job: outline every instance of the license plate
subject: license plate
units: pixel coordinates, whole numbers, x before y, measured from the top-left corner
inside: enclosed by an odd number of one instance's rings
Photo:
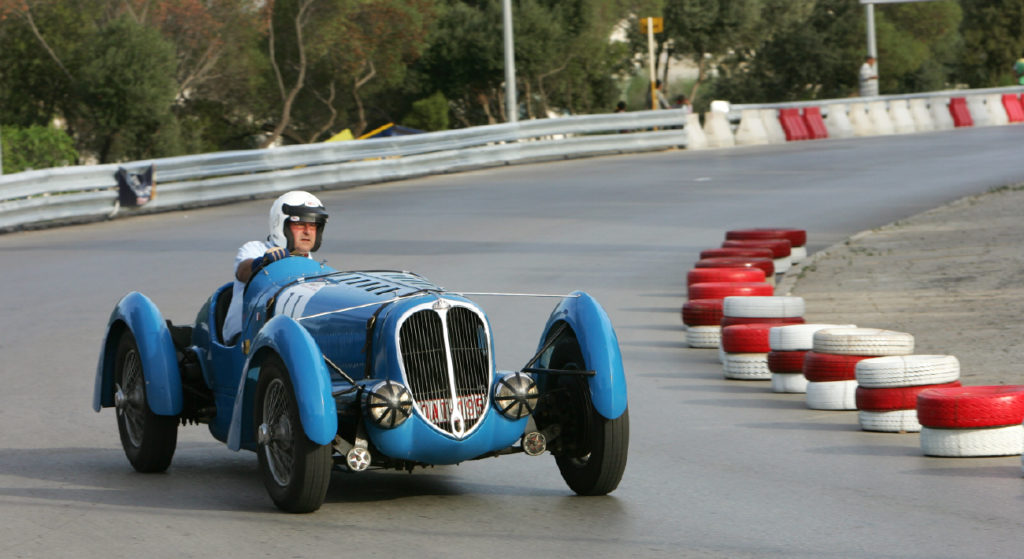
[[[418,402],[421,413],[425,419],[435,424],[446,422],[450,420],[452,411],[452,401],[448,399],[436,399]],[[457,400],[460,411],[464,420],[471,420],[479,418],[484,413],[485,401],[485,395],[480,394],[461,397]]]

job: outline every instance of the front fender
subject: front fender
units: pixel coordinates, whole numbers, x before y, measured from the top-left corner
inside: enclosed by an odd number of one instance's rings
[[[575,334],[587,368],[596,372],[588,380],[593,405],[599,414],[608,419],[615,419],[625,411],[627,406],[627,394],[625,376],[617,337],[608,315],[597,301],[586,292],[576,291],[559,303],[549,317],[540,341],[540,349],[544,346],[552,329],[562,322],[567,323]]]
[[[114,372],[117,347],[122,333],[127,329],[134,335],[142,364],[148,405],[153,413],[158,415],[173,416],[181,413],[183,400],[181,378],[175,349],[167,324],[153,302],[141,293],[131,292],[123,297],[114,308],[110,316],[98,363],[94,389],[93,409],[98,412],[103,407],[114,406]]]
[[[277,354],[284,364],[290,379],[299,411],[300,420],[306,435],[312,442],[322,445],[332,443],[337,433],[337,415],[335,402],[332,396],[330,377],[319,347],[308,331],[292,318],[279,314],[266,323],[253,340],[250,354],[244,367],[245,373],[240,380],[234,404],[227,444],[233,451],[242,448],[254,448],[255,435],[253,431],[253,423],[256,388],[263,360],[271,354]]]

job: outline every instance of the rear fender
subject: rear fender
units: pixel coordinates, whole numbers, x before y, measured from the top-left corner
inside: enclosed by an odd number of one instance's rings
[[[576,291],[561,301],[550,315],[541,338],[538,350],[543,348],[553,330],[565,322],[573,330],[587,369],[596,372],[587,379],[593,404],[599,415],[611,420],[619,417],[627,408],[627,394],[625,376],[617,336],[605,311],[595,299],[585,292]],[[547,366],[548,355],[542,358],[541,366]]]
[[[255,436],[253,422],[257,382],[263,362],[270,356],[276,354],[285,365],[294,391],[304,432],[311,442],[322,445],[332,443],[337,433],[337,415],[335,402],[331,393],[330,376],[318,345],[306,329],[290,316],[278,315],[266,323],[253,340],[250,355],[244,367],[245,373],[242,377],[237,390],[227,442],[228,447],[235,451],[244,448],[255,449]]]
[[[122,333],[127,329],[133,334],[138,348],[143,368],[147,400],[150,410],[157,415],[173,416],[181,413],[183,400],[181,379],[175,348],[166,322],[153,302],[141,293],[131,292],[123,297],[114,308],[108,321],[107,332],[101,349],[94,386],[93,409],[98,412],[101,408],[114,406],[114,373],[117,348]]]

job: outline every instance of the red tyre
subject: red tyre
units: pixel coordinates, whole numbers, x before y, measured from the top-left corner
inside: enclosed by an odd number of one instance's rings
[[[925,385],[885,388],[866,388],[862,386],[858,386],[855,397],[858,410],[880,412],[915,409],[918,395],[924,390],[934,388],[948,388],[961,386],[959,380],[953,382],[935,385]]]
[[[683,323],[688,326],[716,326],[721,324],[722,318],[722,309],[723,299],[692,299],[683,305],[682,310],[682,315]]]
[[[715,258],[707,258],[698,260],[695,264],[695,268],[720,268],[724,267],[745,268],[760,268],[765,274],[766,278],[774,277],[775,271],[775,265],[772,259],[766,258],[740,257],[717,257]]]
[[[772,286],[763,282],[707,282],[705,283],[697,283],[689,286],[688,292],[690,299],[723,299],[728,296],[772,295],[773,290]]]
[[[920,392],[917,399],[918,418],[921,424],[926,427],[952,429],[997,427],[1021,424],[1024,419],[1024,386],[1016,385],[1004,386],[972,386],[953,388],[933,388]]]
[[[856,380],[856,363],[871,356],[832,354],[809,351],[805,356],[803,372],[808,380],[814,382],[823,382]]]
[[[769,340],[769,331],[772,326],[771,324],[744,324],[722,327],[721,346],[722,350],[728,353],[770,353]]]
[[[724,247],[722,248],[714,248],[701,251],[700,256],[701,259],[719,257],[746,257],[769,258],[775,258],[772,250],[768,248],[758,248],[754,247],[750,248],[742,247]]]
[[[774,258],[785,258],[790,256],[792,251],[792,244],[786,239],[765,239],[761,240],[727,240],[722,243],[722,248],[766,248],[771,250]]]
[[[780,326],[798,324],[803,324],[806,320],[801,317],[728,317],[723,315],[722,319],[720,323],[722,327],[741,324],[769,324],[773,326]]]
[[[802,229],[788,228],[752,228],[727,231],[725,236],[726,240],[746,240],[769,239],[777,239],[781,238],[788,239],[794,247],[806,245],[807,237],[806,231]]]
[[[806,351],[801,351],[772,351],[768,353],[767,360],[769,370],[774,373],[802,373]]]
[[[761,268],[737,267],[725,267],[723,268],[695,268],[688,271],[687,276],[687,286],[697,283],[716,282],[764,282],[766,278],[765,272]]]

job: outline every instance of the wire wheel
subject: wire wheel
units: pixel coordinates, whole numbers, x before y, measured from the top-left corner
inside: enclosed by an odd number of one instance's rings
[[[309,440],[301,424],[298,405],[290,378],[284,365],[277,356],[269,356],[263,364],[257,387],[254,424],[259,447],[257,453],[265,487],[277,507],[287,512],[306,513],[319,509],[325,498],[333,465],[331,445],[319,445]]]
[[[153,414],[147,402],[143,359],[131,331],[125,330],[122,334],[117,347],[114,376],[116,418],[121,441],[125,454],[135,470],[145,473],[161,472],[168,469],[175,451],[178,421],[177,416],[162,416]]]

